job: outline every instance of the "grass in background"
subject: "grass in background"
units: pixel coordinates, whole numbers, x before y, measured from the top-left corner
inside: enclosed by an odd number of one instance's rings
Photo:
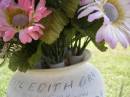
[[[130,48],[126,49],[124,49],[118,46],[115,50],[110,49],[106,52],[105,53],[101,52],[98,50],[94,48],[95,47],[91,45],[90,47],[89,45],[89,49],[90,49],[92,53],[92,57],[90,61],[92,63],[100,70],[104,78],[106,86],[106,93],[107,97],[130,97]],[[123,84],[123,88],[122,86]]]
[[[107,52],[103,53],[98,50],[92,45],[91,45],[88,47],[92,53],[92,57],[90,61],[93,64],[100,70],[104,78],[106,87],[106,93],[107,97],[120,97],[121,94],[121,97],[130,97],[130,48],[128,49],[127,50],[120,47],[114,50],[109,49]],[[0,97],[6,97],[6,91],[8,84],[9,81],[13,73],[8,69],[6,65],[1,68],[0,69]],[[121,92],[122,85],[124,86],[123,90]]]
[[[8,86],[9,81],[13,73],[8,69],[7,65],[6,65],[2,67],[0,67],[0,97],[6,97],[6,90]]]

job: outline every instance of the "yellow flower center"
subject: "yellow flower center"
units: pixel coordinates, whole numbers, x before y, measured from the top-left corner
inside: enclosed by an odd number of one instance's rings
[[[103,5],[103,10],[104,12],[112,22],[112,25],[118,26],[118,25],[122,24],[123,20],[124,22],[125,16],[127,13],[126,14],[125,10],[123,6],[119,0],[106,0],[104,1],[105,3]]]
[[[110,3],[106,3],[103,7],[104,11],[106,15],[110,20],[112,22],[116,21],[118,19],[119,15],[117,8],[112,4]]]
[[[22,28],[28,25],[29,23],[29,19],[27,15],[22,14],[18,14],[14,16],[13,15],[12,21],[12,25],[19,28]]]
[[[29,25],[29,17],[27,13],[23,10],[21,8],[15,7],[11,7],[13,8],[7,8],[5,12],[6,12],[6,16],[9,24],[13,26],[14,27],[19,30],[20,29],[25,27]]]

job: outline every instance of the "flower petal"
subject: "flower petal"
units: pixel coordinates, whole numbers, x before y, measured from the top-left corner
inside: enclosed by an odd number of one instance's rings
[[[127,48],[129,44],[129,43],[126,36],[125,37],[125,33],[120,31],[118,28],[115,28],[116,32],[115,32],[118,39],[118,40],[124,48]]]
[[[6,31],[4,34],[3,39],[5,42],[9,41],[14,37],[15,33],[14,31]]]
[[[3,38],[5,32],[1,31],[0,32],[0,38]]]
[[[4,9],[14,3],[13,0],[0,0],[0,9]]]
[[[114,32],[113,33],[113,28],[112,30],[111,25],[103,25],[98,31],[96,37],[96,42],[100,42],[104,40],[104,41],[108,43],[111,48],[115,48],[117,44],[117,38]]]
[[[31,26],[27,28],[27,33],[38,31],[40,30],[40,27],[36,26]]]
[[[94,2],[94,0],[80,0],[80,4],[81,6],[86,5],[90,3]]]
[[[93,22],[95,20],[102,18],[102,16],[103,16],[101,12],[98,11],[98,12],[93,13],[88,16],[88,20],[89,22]]]
[[[105,28],[107,27],[104,26],[100,27],[101,28],[97,31],[96,38],[96,42],[98,42],[98,43],[102,41],[103,41],[104,38],[103,35],[105,32]]]
[[[31,7],[32,9],[32,0],[18,0],[18,2],[19,6],[23,8],[25,11],[29,12],[30,10]]]
[[[104,25],[109,24],[111,23],[110,19],[105,15],[103,16],[104,18],[104,24],[103,22]]]
[[[78,16],[78,19],[82,18],[89,15],[91,13],[97,10],[99,10],[99,8],[95,6],[91,6],[93,7],[89,7],[81,12]]]
[[[1,8],[0,10],[0,26],[3,25],[8,25],[6,18],[6,16],[3,10]]]
[[[43,29],[45,29],[45,27],[41,24],[35,23],[34,25],[39,27]]]
[[[30,43],[32,42],[32,38],[30,37],[26,31],[28,30],[24,30],[19,33],[19,38],[21,42],[21,43],[25,44]]]
[[[40,0],[40,2],[39,2],[35,12],[34,17],[35,22],[39,22],[42,18],[48,17],[47,16],[52,12],[45,7],[46,1],[45,0]]]
[[[118,40],[114,31],[113,33],[114,30],[111,28],[114,28],[110,25],[107,25],[107,28],[104,30],[106,31],[103,36],[105,41],[105,43],[106,41],[113,50],[115,48],[117,44],[117,40]]]
[[[40,0],[37,6],[38,9],[42,7],[43,5],[45,8],[46,0]]]
[[[29,27],[27,32],[30,36],[31,37],[35,40],[37,40],[43,35],[43,31],[41,34],[41,30],[39,26],[33,26]]]
[[[38,40],[39,38],[40,37],[38,32],[30,32],[29,35],[33,38],[31,39]]]

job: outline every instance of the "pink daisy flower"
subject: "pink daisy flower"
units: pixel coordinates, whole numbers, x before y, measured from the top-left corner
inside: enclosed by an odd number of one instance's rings
[[[11,40],[18,31],[19,33],[19,37],[20,41],[24,44],[33,42],[31,41],[33,40],[37,40],[43,35],[43,31],[44,27],[41,23],[40,25],[40,20],[48,16],[51,12],[51,11],[46,8],[45,3],[46,5],[46,0],[40,0],[38,4],[35,9],[35,0],[18,0],[18,4],[17,4],[11,0],[1,0],[0,3],[0,33],[0,37],[6,42]],[[7,5],[5,5],[5,1],[6,3]]]

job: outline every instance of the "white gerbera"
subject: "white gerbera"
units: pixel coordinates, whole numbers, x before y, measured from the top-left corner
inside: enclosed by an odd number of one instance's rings
[[[130,42],[130,0],[97,0],[93,3],[91,3],[82,7],[79,11],[81,11],[81,12],[78,17],[79,19],[83,17],[88,16],[88,20],[89,22],[93,22],[94,20],[99,19],[103,17],[104,18],[104,22],[102,26],[98,31],[96,37],[96,41],[99,42],[103,41],[103,40],[109,44],[111,48],[115,48],[117,44],[118,40],[122,45],[123,47],[127,48],[129,46]]]
[[[92,3],[96,0],[80,0],[80,4],[81,6],[91,3]]]

